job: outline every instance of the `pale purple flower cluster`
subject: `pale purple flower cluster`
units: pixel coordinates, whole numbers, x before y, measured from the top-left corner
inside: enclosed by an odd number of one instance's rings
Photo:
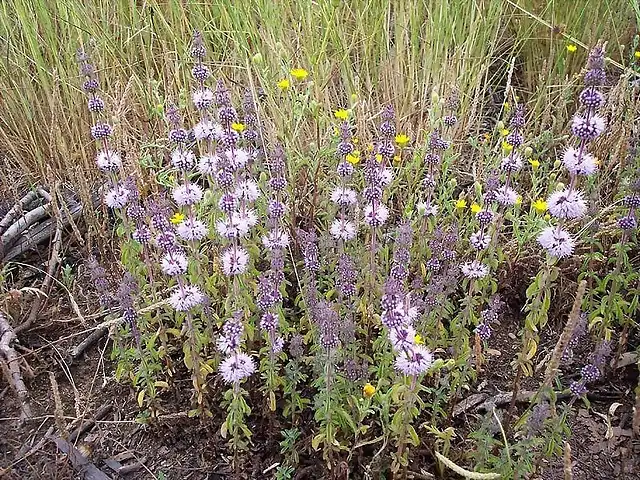
[[[562,258],[571,256],[575,248],[576,242],[572,235],[563,227],[563,222],[570,220],[577,220],[583,218],[587,210],[587,205],[582,192],[577,189],[578,177],[591,175],[597,171],[597,162],[594,156],[587,151],[589,144],[604,132],[606,125],[606,120],[597,112],[604,104],[604,96],[598,89],[603,83],[606,77],[604,69],[604,47],[598,45],[591,50],[587,64],[587,71],[584,78],[585,88],[579,95],[581,109],[574,117],[571,124],[571,132],[577,140],[577,144],[568,146],[562,157],[562,162],[569,172],[570,180],[569,186],[553,193],[548,197],[547,202],[549,213],[559,221],[556,227],[546,227],[538,237],[537,241],[551,256]]]
[[[186,277],[188,270],[188,257],[179,240],[192,243],[200,240],[206,236],[208,229],[206,225],[196,217],[196,207],[203,197],[202,187],[190,181],[189,175],[195,164],[195,156],[187,146],[190,136],[182,126],[182,118],[177,108],[170,104],[165,115],[169,125],[168,137],[172,147],[171,159],[173,167],[179,171],[182,183],[173,188],[171,196],[184,218],[175,228],[168,218],[170,210],[163,200],[148,203],[148,208],[151,218],[151,224],[155,232],[155,243],[163,253],[160,262],[161,269],[164,274],[173,278],[177,284],[171,292],[168,302],[176,311],[187,312],[206,303],[206,297],[199,286],[189,284]]]
[[[318,243],[317,235],[312,231],[307,232],[301,229],[297,231],[297,236],[300,241],[305,270],[306,287],[305,292],[306,310],[313,313],[318,302],[318,281],[317,276],[320,269]]]
[[[518,198],[518,193],[513,189],[514,181],[513,176],[522,168],[523,164],[522,155],[518,152],[524,141],[523,128],[525,124],[525,114],[523,105],[517,105],[514,109],[509,124],[510,130],[506,138],[506,142],[512,147],[508,155],[501,160],[500,169],[504,176],[504,183],[493,189],[493,200],[503,207],[510,207],[516,205]]]
[[[445,150],[450,147],[450,142],[444,140],[440,135],[440,131],[436,129],[430,135],[428,145],[428,150],[424,158],[426,169],[422,183],[424,200],[416,204],[416,208],[419,214],[423,217],[435,217],[438,212],[438,206],[435,202],[435,191],[437,176],[439,172],[439,167],[442,162],[442,156]],[[454,115],[450,115],[444,118],[445,125],[453,126],[457,120]],[[451,125],[446,122],[448,118]]]
[[[318,340],[319,344],[327,353],[338,348],[340,344],[340,320],[335,305],[323,300],[316,304],[312,314],[315,323],[318,328]]]
[[[492,330],[491,325],[498,322],[500,313],[504,304],[498,295],[494,295],[490,300],[486,308],[481,311],[481,320],[475,330],[475,332],[481,339],[485,341],[489,340],[492,334]]]
[[[626,196],[622,199],[623,206],[627,208],[627,212],[617,220],[618,225],[624,232],[628,232],[637,229],[637,215],[636,211],[640,206],[640,195],[637,190]]]
[[[445,102],[445,115],[443,118],[443,122],[446,127],[451,128],[455,126],[458,122],[457,113],[460,106],[460,100],[458,90],[454,88],[448,97]]]
[[[362,193],[363,198],[366,203],[363,209],[364,222],[374,230],[384,225],[387,221],[390,213],[388,207],[382,203],[384,190],[391,182],[393,178],[393,172],[390,166],[395,150],[393,139],[396,132],[394,109],[390,106],[386,106],[382,113],[382,121],[379,129],[380,135],[374,151],[375,155],[368,158],[365,163],[364,173],[365,187]],[[371,245],[374,250],[376,245]]]
[[[474,260],[472,261],[466,262],[461,265],[461,271],[464,276],[469,279],[481,279],[485,277],[489,274],[489,267],[485,264],[478,260]]]
[[[587,329],[587,316],[585,313],[581,313],[576,326],[572,333],[569,341],[562,354],[561,360],[563,364],[570,364],[573,360],[574,353],[574,349],[579,345],[586,333]]]
[[[107,121],[107,117],[105,113],[105,102],[99,94],[99,83],[94,65],[90,63],[89,55],[83,50],[78,50],[76,57],[80,68],[80,74],[85,78],[82,87],[88,98],[88,107],[94,123],[90,129],[92,137],[99,145],[96,157],[96,164],[100,171],[107,175],[108,180],[103,198],[104,203],[111,209],[122,209],[127,205],[130,199],[130,193],[122,181],[117,180],[122,166],[122,156],[110,145],[109,141],[114,129]]]
[[[429,273],[429,278],[426,286],[424,299],[426,314],[430,311],[442,303],[443,300],[455,289],[460,271],[456,261],[457,257],[456,246],[458,239],[458,233],[456,228],[452,227],[449,231],[444,231],[437,227],[428,243],[431,256],[425,263],[425,267]]]
[[[611,355],[611,341],[603,340],[598,346],[594,352],[590,357],[590,362],[580,369],[580,379],[572,382],[569,387],[570,392],[575,396],[579,397],[587,393],[587,384],[592,383],[600,379],[601,375],[606,363],[607,358]]]
[[[281,351],[284,342],[278,331],[282,297],[280,289],[284,280],[284,266],[285,252],[289,244],[289,237],[281,215],[270,215],[266,222],[268,230],[262,239],[263,244],[266,249],[270,263],[270,271],[260,276],[257,303],[262,313],[260,326],[266,333],[272,356]],[[268,158],[268,163],[270,178],[268,183],[271,195],[271,202],[280,205],[284,205],[284,197],[287,184],[285,174],[286,170],[284,150],[278,145]]]
[[[140,333],[137,325],[138,313],[135,304],[135,298],[139,292],[139,287],[135,278],[129,273],[129,272],[125,272],[121,281],[116,295],[118,300],[120,310],[123,318],[130,327],[132,335],[138,346],[140,346]]]
[[[100,305],[104,308],[110,307],[113,302],[113,298],[111,294],[111,287],[106,270],[92,254],[87,261],[86,265],[90,279],[93,284],[98,295]]]
[[[552,256],[559,258],[563,258],[571,256],[575,248],[575,241],[571,234],[566,230],[562,229],[559,225],[547,227],[541,232],[537,239],[538,243]]]
[[[408,273],[408,266],[410,262],[409,252],[412,241],[413,231],[408,223],[403,223],[397,228],[391,272],[384,286],[384,293],[381,303],[382,309],[381,320],[387,331],[387,335],[396,355],[395,368],[406,376],[417,376],[427,371],[433,363],[433,356],[430,351],[423,346],[416,343],[416,333],[414,325],[420,314],[418,304],[412,301],[412,296],[407,287]]]
[[[537,435],[544,427],[544,423],[550,416],[551,410],[548,401],[544,400],[534,406],[529,416],[525,425],[526,435],[530,438]]]
[[[339,208],[335,218],[332,222],[329,230],[332,237],[341,245],[353,239],[357,236],[357,225],[354,219],[353,213],[358,201],[356,191],[350,187],[349,180],[354,170],[353,166],[346,160],[347,155],[351,154],[354,150],[354,146],[352,142],[351,127],[350,122],[344,121],[340,128],[340,141],[336,150],[336,155],[338,158],[338,165],[336,169],[339,179],[338,184],[333,190],[330,197],[331,201]]]
[[[247,378],[256,371],[256,365],[252,357],[241,350],[242,342],[242,337],[244,330],[241,311],[236,311],[232,317],[225,322],[222,333],[218,339],[217,344],[218,350],[226,356],[221,362],[219,366],[219,373],[225,382],[234,386],[238,386],[243,380]]]
[[[199,119],[193,128],[193,135],[197,141],[202,143],[201,148],[201,155],[198,165],[198,171],[204,175],[214,175],[215,169],[214,142],[220,139],[223,133],[222,126],[214,120],[211,110],[214,104],[214,92],[205,84],[211,75],[210,69],[203,63],[207,52],[201,33],[195,30],[191,47],[191,55],[195,62],[191,72],[196,84],[192,94],[192,101],[198,113]]]
[[[489,225],[491,225],[494,215],[492,211],[488,210],[481,210],[475,214],[479,227],[480,228],[470,235],[469,242],[470,244],[475,250],[480,251],[485,250],[489,245],[491,241],[491,237],[489,233]]]
[[[255,154],[241,146],[242,137],[232,126],[238,121],[237,113],[231,102],[230,94],[223,82],[219,80],[214,96],[219,122],[222,127],[222,133],[216,144],[217,151],[212,168],[207,170],[209,176],[216,181],[221,191],[218,205],[223,217],[216,222],[216,231],[228,244],[221,254],[222,272],[228,276],[240,275],[246,272],[249,265],[249,253],[240,243],[241,238],[248,236],[251,229],[257,225],[258,217],[251,205],[260,197],[260,189],[250,173]],[[273,238],[275,242],[286,243],[287,238]],[[271,212],[269,216],[273,220]]]

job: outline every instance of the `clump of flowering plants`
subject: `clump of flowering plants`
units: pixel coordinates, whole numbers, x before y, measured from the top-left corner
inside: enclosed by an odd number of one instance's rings
[[[521,103],[510,109],[508,128],[501,127],[495,148],[483,148],[483,168],[458,175],[463,114],[457,91],[443,103],[433,91],[428,134],[412,142],[402,116],[389,104],[371,113],[353,98],[351,108],[323,113],[310,72],[297,66],[275,81],[248,69],[247,89],[230,89],[207,62],[206,40],[197,31],[191,43],[190,106],[167,105],[161,172],[139,172],[142,178],[131,177],[114,147],[94,69],[84,54],[79,56],[89,108],[95,116],[91,133],[97,144],[97,166],[107,176],[102,198],[115,217],[121,237],[123,281],[116,296],[109,296],[106,271],[93,261],[90,270],[106,307],[117,303],[124,321],[115,340],[118,378],[130,377],[138,390],[140,408],[147,407],[149,420],[170,405],[162,393],[178,388],[177,378],[186,371],[191,380],[189,414],[215,424],[228,443],[236,469],[241,469],[241,455],[262,441],[261,422],[285,431],[286,473],[297,467],[300,451],[322,450],[324,465],[335,474],[366,458],[368,472],[388,470],[398,478],[407,478],[423,445],[435,453],[420,460],[479,479],[534,472],[540,453],[556,451],[567,417],[550,421],[555,408],[553,388],[545,382],[529,410],[519,417],[515,408],[523,376],[533,374],[541,329],[545,328],[562,263],[576,255],[579,222],[587,216],[587,189],[593,186],[598,163],[590,150],[604,131],[602,84],[604,80],[604,48],[596,47],[590,55],[579,110],[571,124],[572,139],[560,157],[568,179],[548,185],[548,199],[531,199],[536,215],[520,215],[526,200],[527,164],[538,173],[541,162],[531,160],[535,123]],[[470,472],[447,457],[456,453],[457,418],[465,396],[491,367],[494,333],[511,327],[506,319],[514,310],[505,295],[504,270],[517,263],[521,252],[544,249],[545,261],[526,294],[522,347],[515,360],[510,415],[499,417],[496,412],[468,437],[484,456]],[[569,387],[569,409],[605,372],[605,359],[611,356],[612,333],[620,323],[626,338],[633,325],[623,323],[623,313],[605,316],[608,306],[628,314],[637,310],[637,299],[621,304],[621,295],[634,289],[625,276],[631,270],[638,201],[637,187],[630,183],[628,194],[614,206],[626,209],[617,222],[614,269],[590,298],[602,299],[597,312],[578,317],[575,308],[559,356],[567,356],[592,325],[601,324],[597,345]],[[306,149],[292,148],[307,129],[316,135]],[[289,108],[290,121],[268,115]],[[469,463],[471,455],[458,454],[459,463]],[[541,179],[531,180],[537,196]],[[496,418],[501,436],[492,436]]]

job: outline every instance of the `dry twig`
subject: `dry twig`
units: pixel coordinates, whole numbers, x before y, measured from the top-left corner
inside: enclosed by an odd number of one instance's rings
[[[21,418],[25,419],[33,416],[29,402],[29,395],[21,373],[18,355],[12,345],[17,338],[15,333],[4,313],[0,312],[0,356],[4,358],[7,364],[8,376],[7,381],[14,387],[21,406]]]
[[[57,445],[58,449],[67,455],[71,464],[78,474],[80,478],[87,480],[111,480],[111,478],[99,469],[76,448],[65,440],[59,437],[56,437],[51,440]]]

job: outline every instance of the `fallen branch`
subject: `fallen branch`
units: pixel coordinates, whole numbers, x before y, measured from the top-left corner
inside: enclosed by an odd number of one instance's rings
[[[21,373],[19,362],[19,358],[14,349],[12,344],[17,338],[15,333],[4,314],[0,311],[0,356],[4,358],[7,364],[8,374],[7,382],[14,387],[21,407],[21,419],[29,418],[33,416],[29,402],[29,395]]]
[[[67,429],[65,426],[64,430],[68,430],[75,425],[78,425],[71,431],[69,443],[75,442],[78,437],[82,435],[103,418],[111,411],[113,404],[107,403],[98,409],[91,420],[84,420],[76,417]],[[17,459],[4,469],[0,469],[0,479],[12,472],[13,468],[27,458],[39,451],[45,444],[48,440],[52,439],[56,429],[55,426],[51,426],[38,442],[37,444],[30,448],[25,443],[21,448],[16,455]],[[55,418],[55,416],[49,415],[43,418]],[[44,417],[38,417],[39,420]]]
[[[31,203],[38,199],[39,189],[30,191],[13,206],[0,221],[0,233],[4,233],[5,231],[14,221],[26,208],[26,207]]]
[[[58,225],[56,220],[50,218],[35,226],[31,229],[23,234],[17,241],[15,245],[9,251],[5,253],[3,260],[9,261],[19,256],[27,250],[34,247],[51,238],[52,234],[56,231]],[[60,219],[62,228],[66,228],[70,224],[72,219],[79,217],[83,208],[81,204],[75,204],[69,210],[70,215],[65,212],[61,212]]]
[[[19,218],[4,232],[0,238],[2,245],[3,251],[7,251],[16,241],[19,236],[26,230],[40,221],[49,215],[50,204],[45,204],[27,212]]]
[[[65,440],[59,437],[52,438],[52,440],[56,445],[59,450],[66,454],[71,464],[78,474],[79,478],[83,478],[85,480],[111,480],[111,478],[99,469],[75,447]]]
[[[487,412],[498,406],[504,405],[511,402],[513,397],[513,392],[505,392],[489,397],[488,394],[480,393],[471,395],[454,406],[453,413],[454,417],[471,410],[475,412]],[[531,402],[535,397],[538,391],[520,391],[514,402],[525,403]],[[556,393],[556,398],[561,399],[569,396],[568,394]]]
[[[109,328],[123,322],[124,318],[120,316],[105,321],[89,329],[85,330],[85,332],[93,332],[75,347],[71,349],[69,356],[71,361],[78,358],[88,347],[92,345],[108,332]],[[166,300],[162,300],[139,310],[139,314],[155,311],[159,307],[164,305],[168,302]]]
[[[109,329],[109,326],[99,326],[99,328],[95,330],[80,343],[71,350],[69,355],[70,359],[70,363],[80,357],[84,352],[84,351],[95,343],[107,333]]]
[[[106,416],[111,410],[113,406],[110,402],[106,404],[101,406],[96,412],[92,418],[84,421],[70,433],[69,438],[69,443],[74,443],[79,437],[88,431],[95,426],[96,422],[100,420]]]

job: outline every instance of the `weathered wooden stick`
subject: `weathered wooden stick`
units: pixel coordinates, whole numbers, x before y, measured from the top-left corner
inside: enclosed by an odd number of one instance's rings
[[[15,332],[4,314],[0,311],[0,355],[6,360],[9,373],[9,377],[7,380],[14,388],[21,405],[21,418],[25,419],[33,416],[29,402],[29,395],[20,370],[19,358],[11,344],[17,339]]]
[[[57,222],[53,219],[48,219],[33,227],[29,232],[26,232],[18,239],[16,244],[9,251],[5,253],[3,260],[9,261],[19,256],[28,249],[34,247],[50,238],[57,228]],[[82,213],[82,205],[78,204],[70,208],[71,217],[75,219]],[[60,220],[64,229],[71,223],[69,217],[66,213],[62,213]]]
[[[106,416],[111,410],[113,406],[110,402],[101,406],[96,412],[92,418],[84,421],[75,429],[70,433],[69,438],[69,442],[73,443],[82,435],[92,428],[96,423],[96,421],[100,420]]]
[[[109,328],[108,326],[101,326],[95,330],[89,335],[79,344],[72,349],[70,353],[70,360],[72,361],[77,359],[88,348],[96,342],[101,338],[108,332]]]
[[[111,478],[99,469],[75,447],[65,440],[59,437],[52,438],[58,449],[67,455],[69,460],[73,467],[77,471],[79,478],[86,480],[111,480]]]
[[[4,251],[8,250],[17,240],[17,239],[23,232],[49,215],[50,204],[45,204],[27,212],[19,218],[4,232],[0,238]]]
[[[14,221],[27,206],[38,198],[38,190],[32,190],[27,193],[22,199],[7,212],[0,222],[0,233],[3,233]]]

